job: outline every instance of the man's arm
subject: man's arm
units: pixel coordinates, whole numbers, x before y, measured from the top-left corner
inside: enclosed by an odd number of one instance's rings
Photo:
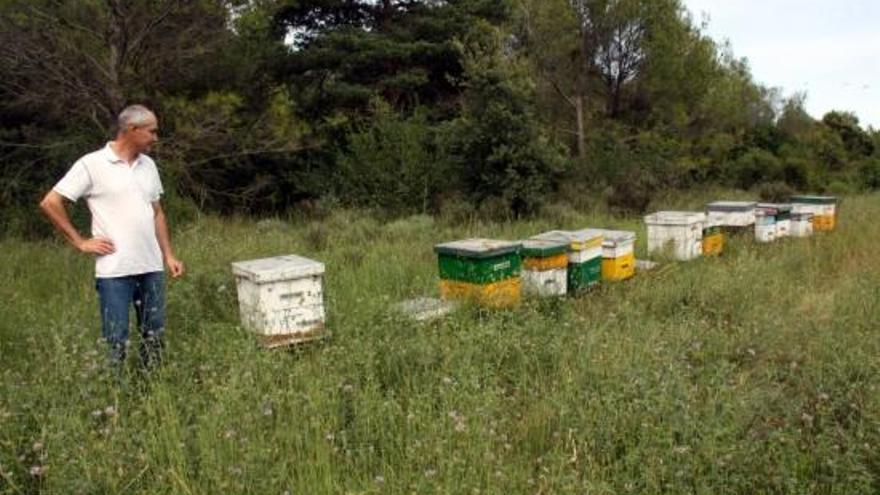
[[[70,244],[82,253],[98,255],[105,255],[113,253],[115,250],[113,243],[108,239],[100,237],[96,237],[88,239],[82,237],[70,221],[65,205],[65,198],[60,194],[54,190],[50,190],[40,203],[40,208],[56,228],[66,239]]]
[[[155,225],[157,239],[165,262],[173,278],[178,278],[184,274],[185,270],[183,262],[176,258],[172,248],[166,218],[163,210],[158,200],[152,203],[154,211]]]

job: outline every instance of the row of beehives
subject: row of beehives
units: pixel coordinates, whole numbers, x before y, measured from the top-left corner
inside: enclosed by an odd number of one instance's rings
[[[604,281],[626,280],[635,274],[635,232],[603,229],[584,229],[573,231],[549,231],[519,242],[483,239],[461,240],[437,245],[441,297],[446,300],[469,300],[488,307],[510,307],[519,303],[523,294],[538,296],[555,296],[579,293]],[[707,204],[707,212],[658,212],[645,217],[648,234],[648,253],[667,251],[677,259],[689,260],[699,256],[722,254],[725,231],[754,228],[757,241],[766,242],[787,235],[803,237],[811,234],[813,230],[831,230],[835,227],[836,199],[831,197],[795,196],[790,204],[764,204],[744,202],[718,202]],[[232,268],[237,280],[239,307],[243,326],[256,334],[264,346],[272,347],[310,340],[326,335],[324,323],[323,284],[324,264],[295,255],[289,255],[234,263]]]
[[[713,254],[723,248],[723,232],[754,230],[755,239],[759,242],[771,242],[782,237],[808,237],[815,231],[829,231],[835,229],[838,199],[828,196],[792,196],[789,203],[761,203],[737,201],[719,201],[706,204],[706,212],[678,211],[659,212],[645,217],[648,233],[648,253],[670,248],[675,259],[689,260],[704,254]]]

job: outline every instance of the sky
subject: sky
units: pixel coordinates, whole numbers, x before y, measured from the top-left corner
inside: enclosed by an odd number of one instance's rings
[[[779,88],[786,98],[799,91],[807,94],[806,109],[812,117],[819,119],[830,110],[850,111],[856,114],[862,127],[880,129],[880,0],[683,0],[698,26],[704,19],[709,22],[704,32],[719,42],[730,41],[734,56],[747,58],[755,81],[765,86]]]

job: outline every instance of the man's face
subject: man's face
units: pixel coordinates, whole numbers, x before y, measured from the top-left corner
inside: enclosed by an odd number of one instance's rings
[[[135,126],[131,128],[130,134],[132,142],[139,153],[149,151],[153,144],[155,144],[158,140],[158,123],[156,118],[152,117],[146,124],[139,126]]]

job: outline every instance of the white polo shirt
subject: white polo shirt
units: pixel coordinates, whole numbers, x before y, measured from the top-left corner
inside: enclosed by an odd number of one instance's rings
[[[164,191],[154,160],[141,153],[131,165],[116,155],[108,143],[104,148],[86,155],[79,159],[53,189],[63,196],[75,202],[81,197],[85,198],[92,217],[91,231],[93,237],[105,237],[115,245],[115,253],[96,256],[96,277],[103,278],[133,275],[163,270],[163,261],[156,234],[153,202],[158,201]]]

